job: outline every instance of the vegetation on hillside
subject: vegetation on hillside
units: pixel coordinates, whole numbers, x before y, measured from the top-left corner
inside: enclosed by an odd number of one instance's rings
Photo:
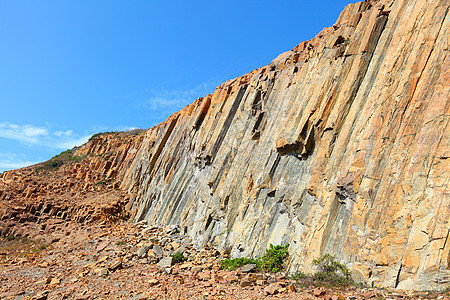
[[[63,165],[70,162],[77,162],[81,161],[84,157],[85,156],[79,156],[75,155],[75,151],[79,148],[78,147],[74,147],[74,148],[64,151],[57,155],[53,157],[49,160],[45,162],[40,164],[36,169],[37,170],[43,170],[41,169],[50,170],[55,170],[62,166]]]
[[[145,131],[145,129],[130,129],[132,130],[125,131],[121,131],[103,132],[97,133],[93,135],[89,138],[89,141],[91,141],[99,137],[106,135],[117,135],[123,133],[125,133],[129,135],[138,135]]]

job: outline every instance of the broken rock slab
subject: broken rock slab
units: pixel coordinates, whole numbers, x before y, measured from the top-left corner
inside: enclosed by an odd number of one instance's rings
[[[174,261],[172,257],[165,257],[163,258],[159,261],[158,266],[163,269],[166,268],[171,267],[174,263]]]

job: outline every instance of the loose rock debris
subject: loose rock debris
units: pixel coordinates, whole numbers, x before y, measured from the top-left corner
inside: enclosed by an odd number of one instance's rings
[[[345,299],[414,299],[425,298],[432,299],[438,294],[424,293],[411,293],[385,290],[350,288],[343,290],[328,289],[311,286],[302,287],[294,280],[283,274],[258,273],[253,266],[246,266],[236,271],[220,270],[220,261],[229,256],[208,245],[197,249],[189,237],[181,234],[176,226],[166,228],[149,225],[144,221],[134,224],[120,220],[115,222],[99,221],[82,224],[71,222],[64,222],[53,228],[51,232],[46,232],[38,227],[29,234],[35,238],[15,238],[11,240],[3,239],[0,244],[0,299],[181,299],[326,299],[330,300]],[[182,253],[186,260],[176,263],[171,255],[177,252]],[[440,299],[449,299],[445,294],[439,294]]]

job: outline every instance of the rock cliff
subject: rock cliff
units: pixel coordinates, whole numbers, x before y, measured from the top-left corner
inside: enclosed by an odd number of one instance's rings
[[[442,289],[450,284],[449,221],[450,217],[449,174],[449,78],[448,39],[449,33],[448,0],[384,0],[361,2],[347,6],[333,27],[326,28],[315,37],[282,54],[269,64],[219,86],[214,93],[197,100],[147,132],[135,158],[123,172],[121,187],[130,193],[135,221],[145,219],[158,224],[180,224],[197,243],[212,243],[222,248],[231,247],[234,256],[260,255],[269,244],[289,243],[292,256],[290,270],[311,271],[312,260],[328,252],[351,267],[355,279],[372,285],[411,289]]]
[[[39,224],[40,228],[45,229],[49,223],[58,223],[72,221],[79,223],[90,222],[101,219],[116,218],[128,218],[128,212],[126,205],[129,199],[127,195],[117,189],[120,183],[116,178],[119,173],[134,159],[134,155],[141,142],[143,137],[139,131],[134,132],[102,134],[92,138],[89,142],[78,149],[66,151],[46,162],[30,167],[5,172],[0,175],[0,237],[13,236],[27,236],[29,229]]]
[[[355,280],[379,287],[423,290],[447,288],[450,281],[450,211],[449,182],[450,130],[449,126],[450,104],[449,24],[447,0],[381,0],[361,2],[347,6],[333,27],[323,29],[316,37],[280,55],[268,65],[222,84],[214,93],[198,99],[157,126],[140,135],[101,135],[74,151],[75,156],[88,158],[73,166],[63,167],[48,184],[30,181],[32,170],[6,172],[0,178],[0,197],[4,218],[23,218],[41,220],[43,214],[59,214],[74,220],[102,218],[108,210],[122,210],[124,198],[134,221],[146,220],[157,225],[177,224],[197,244],[211,244],[219,248],[230,249],[233,257],[260,256],[270,244],[288,244],[291,257],[289,271],[313,272],[312,260],[328,253],[349,266]],[[93,206],[87,202],[89,193],[102,190],[112,192],[117,200],[107,206]],[[80,190],[69,196],[80,208],[68,210],[63,208],[67,199],[56,196],[70,190]],[[18,205],[18,197],[36,204]],[[115,188],[128,192],[125,198]],[[45,212],[43,201],[52,206]]]

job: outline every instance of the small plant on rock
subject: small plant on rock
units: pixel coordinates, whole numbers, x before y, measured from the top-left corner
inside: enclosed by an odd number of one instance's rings
[[[171,255],[175,263],[180,263],[188,259],[186,257],[185,258],[182,252],[175,252]]]

